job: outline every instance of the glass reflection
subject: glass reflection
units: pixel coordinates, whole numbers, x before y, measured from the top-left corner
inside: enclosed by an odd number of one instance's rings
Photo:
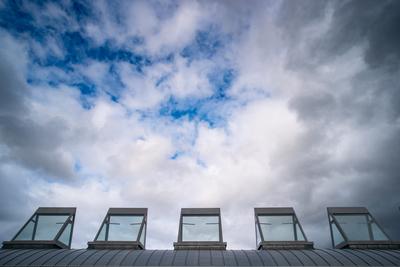
[[[114,215],[110,217],[108,235],[108,241],[136,241],[138,237],[139,230],[143,221],[143,216],[116,216]]]
[[[339,244],[344,241],[344,239],[342,235],[337,228],[335,224],[332,224],[332,231],[334,244],[335,246]]]
[[[105,240],[106,234],[105,236],[106,230],[106,224],[103,224],[101,228],[100,232],[96,239],[97,240],[101,241],[105,241],[106,239]]]
[[[296,228],[297,240],[300,241],[305,241],[305,238],[302,231],[301,230],[299,224],[296,224]]]
[[[34,240],[53,240],[56,236],[59,231],[68,218],[70,216],[64,215],[38,215],[37,222],[36,230]]]
[[[61,235],[58,240],[68,246],[70,242],[71,232],[72,228],[72,224],[70,222],[66,227]]]
[[[335,217],[348,239],[354,241],[360,241],[371,240],[369,234],[367,216],[365,215],[335,215]]]
[[[378,226],[376,223],[372,223],[371,226],[373,237],[374,240],[389,240],[388,238]]]
[[[16,240],[32,240],[33,236],[34,225],[35,225],[34,221],[32,220],[29,221],[29,222],[18,235],[15,239]]]
[[[219,216],[182,216],[182,241],[219,241]]]
[[[259,215],[259,221],[263,235],[265,241],[295,241],[293,222],[293,216],[273,216]]]

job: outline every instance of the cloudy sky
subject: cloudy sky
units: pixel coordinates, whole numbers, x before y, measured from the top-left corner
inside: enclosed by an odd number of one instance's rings
[[[0,5],[0,240],[9,240],[38,206],[74,206],[78,207],[73,242],[75,248],[86,247],[86,242],[93,239],[108,207],[149,207],[147,248],[170,248],[177,237],[179,211],[183,207],[222,207],[224,239],[230,248],[255,248],[253,207],[293,205],[309,239],[319,247],[330,247],[326,206],[367,206],[394,239],[400,239],[400,34],[400,1],[91,1],[1,1]]]

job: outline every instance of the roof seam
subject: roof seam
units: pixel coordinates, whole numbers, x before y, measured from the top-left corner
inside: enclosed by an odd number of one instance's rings
[[[305,263],[302,261],[301,260],[297,255],[295,255],[297,254],[290,250],[287,251],[292,254],[293,256],[294,254],[294,256],[304,267]]]
[[[45,254],[39,256],[38,258],[35,258],[28,263],[27,264],[27,265],[31,265],[33,263],[37,260],[40,259],[40,258],[45,256],[51,253],[53,251],[49,250],[51,251],[46,251],[46,253],[43,253]]]
[[[138,260],[140,256],[144,253],[145,250],[142,250],[138,252],[138,254],[132,264],[134,267],[137,260]]]
[[[250,266],[254,266],[253,265],[249,257],[245,251],[246,250],[241,249],[243,250],[241,250],[244,255],[245,253],[246,258],[249,263]]]
[[[329,266],[331,265],[327,260],[318,253],[314,252],[316,251],[310,250],[310,253],[312,253],[316,255]],[[324,252],[325,251],[319,250],[320,251]],[[339,263],[341,263],[340,260]],[[318,265],[317,262],[316,265]],[[329,253],[328,255],[330,255]]]
[[[146,261],[145,265],[148,266],[148,264],[150,260],[153,255],[157,250],[153,250]]]
[[[329,250],[334,252],[342,256],[348,260],[354,265],[358,265],[352,260],[351,259],[351,258],[344,254],[340,252],[335,250],[329,249]]]
[[[268,252],[270,251],[264,250],[267,254],[269,254],[273,261],[276,267],[277,265],[278,267],[278,264],[274,257],[273,257],[272,253]]]
[[[291,265],[289,261],[283,254],[283,253],[278,250],[276,252],[280,255],[281,255],[283,259],[287,262],[288,266],[292,266]]]
[[[376,262],[382,266],[386,265],[379,260],[373,257],[365,251],[361,250],[355,250],[358,252],[362,254]],[[378,256],[380,256],[379,254]]]
[[[259,251],[255,251],[255,253],[253,254],[257,255],[257,256],[263,265],[265,266],[266,264],[263,259],[260,255],[261,254],[257,252]]]
[[[16,254],[17,254],[17,255],[8,260],[3,263],[3,265],[7,265],[7,263],[11,261],[20,255],[23,255],[29,252],[31,250],[25,250],[27,251],[23,251],[23,252],[18,254],[19,253],[14,253]]]
[[[347,250],[342,250],[344,251],[342,252],[347,251],[345,252],[351,254],[357,258],[358,258],[362,261],[366,263],[367,265],[371,266],[371,264],[367,261],[363,259],[357,255],[352,252],[353,251]]]
[[[329,249],[323,249],[325,250],[320,250],[318,251],[323,252],[325,253],[341,264],[343,267],[344,265],[344,263],[339,259],[334,256],[333,253],[330,253]],[[328,264],[330,265],[329,262]]]
[[[123,251],[121,250],[117,251],[105,264],[107,267],[109,264],[116,256],[117,255]]]
[[[393,254],[386,251],[380,250],[379,251],[383,253],[391,256],[399,260],[400,262],[400,257],[397,257],[397,255],[393,255]],[[397,265],[396,263],[395,265]]]
[[[18,265],[18,264],[23,262],[25,260],[30,259],[28,258],[39,253],[43,251],[45,251],[45,249],[41,249],[36,251],[34,249],[33,251],[31,250],[33,253],[27,256],[26,255],[22,258],[23,259],[18,261],[14,264],[12,265]]]

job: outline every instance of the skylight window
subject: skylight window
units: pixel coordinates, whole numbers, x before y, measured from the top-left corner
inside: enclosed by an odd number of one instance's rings
[[[77,208],[46,208],[42,207],[37,209],[37,210],[17,233],[11,241],[7,241],[3,243],[5,247],[14,248],[70,248],[76,209]]]
[[[269,249],[300,248],[313,248],[313,243],[308,241],[298,220],[293,208],[255,208],[256,241],[258,249],[263,249],[267,248]]]
[[[345,248],[349,247],[360,248],[373,248],[375,244],[381,247],[388,244],[394,244],[366,208],[360,207],[339,207],[335,208],[327,208],[333,248]]]
[[[221,250],[226,248],[226,243],[223,242],[220,209],[218,208],[192,208],[190,209],[182,209],[181,212],[178,236],[178,242],[174,242],[174,249],[217,249]]]
[[[88,243],[89,248],[107,248],[130,249],[144,249],[145,247],[147,220],[147,208],[110,208],[106,215],[94,241]]]

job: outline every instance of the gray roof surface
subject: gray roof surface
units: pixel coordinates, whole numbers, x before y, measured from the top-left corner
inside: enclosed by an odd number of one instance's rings
[[[361,250],[341,249],[287,250],[270,250],[266,251],[248,250],[228,250],[224,251],[210,250],[191,250],[187,251],[181,250],[176,251],[172,250],[103,250],[71,249],[0,249],[0,266],[169,266],[272,266],[400,266],[400,250]]]

